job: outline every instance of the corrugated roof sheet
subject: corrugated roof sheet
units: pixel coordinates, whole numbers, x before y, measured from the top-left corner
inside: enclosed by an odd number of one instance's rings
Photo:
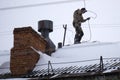
[[[72,75],[76,76],[74,75],[78,76],[79,74],[79,76],[83,74],[85,75],[85,74],[87,75],[95,73],[93,74],[95,74],[99,73],[100,69],[100,64],[98,63],[94,63],[96,64],[87,65],[87,64],[84,66],[79,66],[75,65],[77,66],[72,66],[72,65],[68,67],[54,68],[55,67],[50,68],[50,66],[48,70],[48,68],[46,69],[39,70],[35,70],[32,72],[28,74],[24,75],[23,75],[20,77],[31,78],[37,77],[41,78],[45,78],[49,76],[52,78],[53,78],[65,75],[67,74],[67,76],[72,76]],[[116,71],[120,71],[120,58],[106,58],[102,61],[104,61],[103,68],[103,72],[101,73],[110,73]],[[0,78],[4,78],[5,76],[10,77],[12,77],[10,73],[6,73],[4,74],[0,74]]]

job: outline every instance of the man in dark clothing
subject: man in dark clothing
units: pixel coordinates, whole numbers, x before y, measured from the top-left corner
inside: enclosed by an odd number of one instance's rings
[[[74,12],[73,19],[74,17],[73,21],[73,25],[75,29],[76,32],[74,40],[74,44],[80,43],[81,40],[84,34],[82,28],[81,27],[81,23],[82,23],[90,19],[90,17],[89,17],[85,19],[84,19],[82,14],[83,14],[88,11],[84,8],[80,8],[82,9],[78,9]]]

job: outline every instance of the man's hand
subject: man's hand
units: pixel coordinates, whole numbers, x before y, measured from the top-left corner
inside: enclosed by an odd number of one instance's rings
[[[90,20],[90,17],[89,17],[85,20]]]

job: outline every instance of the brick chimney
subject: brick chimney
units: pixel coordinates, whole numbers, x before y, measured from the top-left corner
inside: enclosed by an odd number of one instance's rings
[[[25,27],[21,28],[15,28],[14,31],[14,46],[11,50],[10,66],[10,68],[12,75],[17,76],[24,74],[26,74],[32,71],[34,68],[40,57],[40,56],[37,52],[32,49],[32,47],[37,50],[40,50],[42,52],[46,52],[47,46],[48,45],[45,39],[41,36],[35,31],[30,27]]]

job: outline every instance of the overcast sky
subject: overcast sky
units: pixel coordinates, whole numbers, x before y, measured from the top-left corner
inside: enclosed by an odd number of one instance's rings
[[[73,41],[75,33],[73,26],[72,28],[73,13],[76,9],[84,7],[84,2],[83,0],[50,0],[52,1],[46,0],[0,0],[0,45],[2,45],[0,48],[0,50],[10,50],[13,46],[13,29],[19,27],[25,27],[30,26],[37,31],[37,26],[38,28],[37,22],[40,20],[44,20],[49,19],[47,20],[52,20],[54,24],[54,29],[52,33],[50,33],[50,37],[55,44],[57,45],[58,42],[62,42],[63,38],[63,34],[64,30],[62,26],[63,24],[67,24],[68,26],[66,40],[66,44],[73,44]],[[89,11],[85,14],[84,15],[85,19],[87,17],[92,17],[90,21],[90,25],[92,33],[92,37],[91,41],[111,42],[113,42],[120,41],[120,0],[86,0],[85,2],[86,2],[85,6]],[[82,26],[85,34],[82,40],[83,41],[85,41],[89,40],[90,36],[90,32],[88,26],[88,22],[87,22],[82,25]],[[6,9],[5,11],[5,8],[27,5],[33,5],[35,4],[39,4],[39,6],[29,7],[20,8],[10,9]],[[49,3],[60,2],[62,1],[71,1],[67,3],[67,2],[59,4],[58,3],[54,4],[51,4]],[[89,12],[91,11],[95,13],[93,13]],[[4,11],[3,9],[4,7]]]

